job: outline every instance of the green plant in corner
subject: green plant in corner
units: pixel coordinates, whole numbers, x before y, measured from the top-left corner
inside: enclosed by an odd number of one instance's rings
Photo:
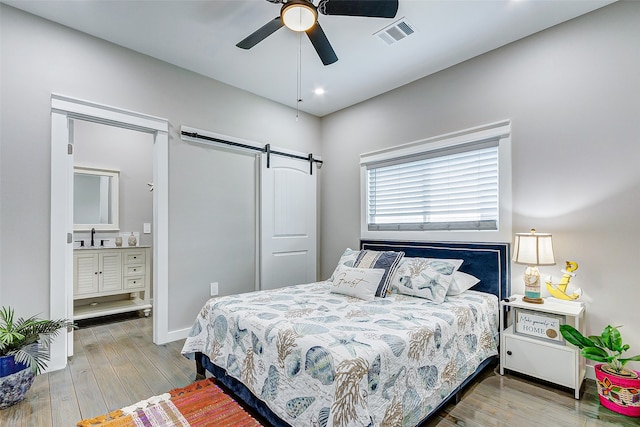
[[[580,348],[582,356],[588,359],[607,364],[602,367],[610,373],[622,376],[636,377],[635,373],[624,368],[625,364],[631,361],[640,361],[640,355],[626,358],[621,357],[629,348],[629,344],[623,344],[621,335],[617,327],[606,326],[600,335],[586,337],[570,325],[561,325],[560,328],[561,333],[568,342]]]
[[[49,358],[49,354],[47,350],[48,344],[52,338],[56,336],[63,330],[76,325],[72,322],[64,319],[56,320],[46,320],[33,316],[27,319],[21,318],[14,319],[14,312],[12,308],[3,306],[0,310],[0,357],[13,356],[16,362],[25,364],[36,375],[46,368]]]

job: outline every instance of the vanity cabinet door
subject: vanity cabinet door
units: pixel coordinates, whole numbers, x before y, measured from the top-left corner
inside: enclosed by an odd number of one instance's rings
[[[76,254],[74,256],[74,295],[92,294],[98,292],[99,274],[99,259],[98,254],[87,253],[85,254]]]
[[[100,253],[100,267],[99,271],[100,281],[99,290],[100,292],[117,291],[122,289],[122,253],[119,251]]]

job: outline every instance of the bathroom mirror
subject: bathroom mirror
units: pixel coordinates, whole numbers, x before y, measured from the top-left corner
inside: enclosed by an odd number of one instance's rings
[[[93,229],[105,231],[119,231],[119,171],[115,170],[80,167],[74,167],[74,231],[84,231]]]

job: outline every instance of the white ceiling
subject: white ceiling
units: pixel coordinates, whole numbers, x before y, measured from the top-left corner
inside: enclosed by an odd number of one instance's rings
[[[301,97],[300,110],[320,117],[365,100],[529,35],[609,4],[615,0],[400,0],[397,16],[393,19],[318,15],[318,19],[339,59],[336,63],[324,67],[305,34],[300,40],[297,34],[284,27],[248,51],[238,48],[235,44],[279,14],[280,5],[263,0],[137,0],[2,0],[2,2],[34,14],[292,107],[296,107],[298,65],[298,53],[301,53]],[[416,28],[416,33],[392,45],[388,45],[373,34],[404,16]],[[327,92],[320,97],[313,92],[318,86]]]

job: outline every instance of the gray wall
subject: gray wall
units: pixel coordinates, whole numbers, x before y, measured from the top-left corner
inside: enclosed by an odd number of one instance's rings
[[[565,259],[580,263],[572,286],[581,287],[585,293],[588,333],[599,333],[606,324],[623,325],[622,334],[636,355],[640,350],[640,324],[638,320],[639,285],[636,271],[640,230],[640,121],[638,115],[640,111],[640,2],[620,2],[522,40],[332,115],[323,119],[323,153],[325,162],[323,179],[321,256],[323,277],[328,277],[345,247],[358,245],[360,204],[359,154],[365,152],[506,119],[512,122],[513,232],[527,232],[531,227],[553,234],[557,266],[541,268],[542,278],[552,273],[558,281]],[[525,266],[513,265],[513,291],[523,293],[522,275]]]
[[[585,290],[588,332],[598,332],[607,323],[624,326],[622,332],[636,354],[640,348],[640,332],[636,308],[640,293],[634,270],[640,226],[637,220],[640,209],[640,145],[636,144],[640,135],[640,49],[640,3],[619,2],[320,120],[303,114],[297,123],[293,110],[214,81],[1,5],[1,39],[0,260],[0,297],[3,304],[12,304],[21,311],[48,313],[50,166],[50,92],[55,92],[168,118],[172,124],[170,146],[170,330],[187,327],[208,294],[208,281],[220,280],[222,293],[249,291],[253,282],[254,243],[254,200],[243,192],[250,192],[254,159],[180,142],[176,131],[182,124],[322,155],[325,161],[321,175],[321,277],[328,277],[345,247],[359,244],[359,153],[505,119],[512,120],[513,214],[514,232],[532,228],[553,233],[557,260],[571,259],[581,264],[573,283]],[[522,292],[521,266],[514,266],[513,291]],[[559,276],[561,265],[542,268],[542,274]]]
[[[254,158],[181,142],[178,127],[186,125],[254,141],[320,155],[320,119],[302,113],[298,121],[294,110],[229,86],[0,4],[0,104],[2,108],[0,127],[0,196],[0,304],[12,304],[21,315],[40,313],[46,317],[49,311],[50,161],[50,97],[52,92],[165,118],[170,121],[169,160],[169,331],[189,328],[209,293],[209,282],[219,280],[221,295],[254,290],[255,236]]]
[[[139,233],[138,245],[153,245],[152,234],[143,234],[143,223],[153,223],[153,195],[149,190],[148,183],[153,182],[153,138],[151,134],[94,123],[79,120],[75,120],[73,129],[74,149],[74,165],[79,166],[106,169],[119,170],[119,232],[97,231],[95,235],[97,245],[101,239],[113,239],[119,235],[132,232]],[[85,245],[90,238],[90,232],[74,232],[74,240],[85,239]],[[125,247],[128,238],[123,238]]]

